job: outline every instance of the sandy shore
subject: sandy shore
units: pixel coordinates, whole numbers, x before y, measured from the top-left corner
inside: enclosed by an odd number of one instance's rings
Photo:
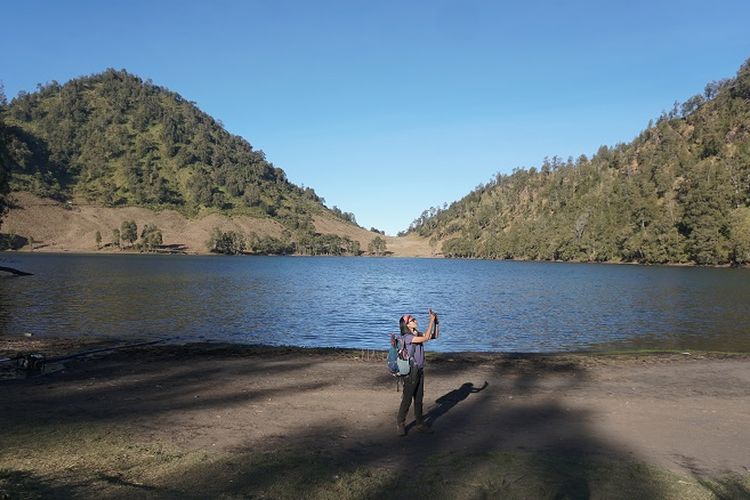
[[[426,436],[411,429],[407,437],[397,437],[394,421],[399,398],[393,378],[385,372],[383,353],[331,350],[278,349],[206,344],[182,346],[153,345],[100,353],[50,365],[48,375],[11,379],[8,362],[0,386],[0,498],[28,497],[251,498],[305,497],[332,498],[393,497],[474,498],[478,497],[545,498],[739,498],[750,494],[750,355],[697,353],[593,355],[430,355],[426,375],[425,412],[434,433]],[[98,340],[54,341],[0,340],[0,357],[34,350],[53,357],[104,347]]]

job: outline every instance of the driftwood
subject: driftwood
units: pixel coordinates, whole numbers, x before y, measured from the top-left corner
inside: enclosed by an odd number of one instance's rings
[[[8,272],[17,276],[30,276],[34,274],[30,273],[29,273],[12,268],[8,267],[0,266],[0,271]]]

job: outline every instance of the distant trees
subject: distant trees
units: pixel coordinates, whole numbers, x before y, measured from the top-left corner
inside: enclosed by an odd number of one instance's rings
[[[497,174],[462,199],[447,206],[425,210],[408,229],[442,246],[442,253],[449,257],[464,257],[601,262],[728,264],[741,265],[749,262],[750,220],[750,68],[750,59],[733,80],[710,83],[702,95],[677,104],[628,144],[618,144],[613,147],[602,146],[592,158],[545,158],[539,168],[515,169],[510,175]]]
[[[458,258],[469,258],[476,257],[478,252],[476,250],[475,246],[472,241],[459,238],[454,238],[444,242],[442,248],[443,256]]]
[[[210,239],[206,243],[207,248],[210,252],[230,255],[244,254],[265,255],[286,255],[290,254],[311,255],[352,255],[356,256],[361,254],[360,243],[347,237],[331,234],[321,234],[305,231],[300,231],[291,239],[291,233],[286,232],[281,238],[270,236],[259,236],[253,232],[246,236],[239,232],[230,230],[226,231],[216,227],[212,231]]]
[[[748,229],[747,212],[750,202],[750,60],[741,67],[735,79],[709,83],[703,93],[663,113],[629,144],[602,146],[592,158],[546,158],[539,166],[497,175],[455,203],[427,209],[408,229],[440,245],[445,256],[464,257],[657,263],[747,264]],[[111,206],[133,205],[174,208],[193,215],[200,210],[221,210],[274,218],[288,231],[281,237],[246,241],[246,251],[339,255],[362,252],[352,239],[315,233],[312,215],[326,210],[312,188],[298,188],[246,141],[229,133],[219,123],[179,95],[123,71],[109,70],[97,75],[76,79],[62,85],[52,81],[32,93],[20,93],[9,105],[0,89],[0,220],[7,203],[8,188],[63,200],[74,195]],[[132,247],[137,239],[137,227],[130,231],[122,227],[116,241]],[[355,216],[334,206],[330,213],[356,225]],[[370,254],[386,253],[372,241],[367,245]]]
[[[22,248],[30,243],[30,239],[13,233],[8,234],[0,234],[0,250],[18,250]]]
[[[344,212],[335,205],[331,209],[331,211],[334,215],[343,220],[351,223],[357,225],[356,217],[353,213],[349,212]]]
[[[210,252],[229,255],[235,255],[244,253],[246,248],[246,242],[244,236],[240,233],[233,231],[223,231],[218,228],[214,228],[209,239],[206,244]]]
[[[138,239],[137,226],[134,220],[126,220],[121,223],[120,228],[113,228],[111,235],[111,242],[109,245],[114,248],[121,248],[121,242],[127,242],[130,248],[140,251],[154,251],[163,245],[163,238],[161,230],[154,224],[146,223],[140,235],[140,242],[136,243]],[[97,249],[101,249],[102,237],[100,231],[96,231],[95,238]]]
[[[745,265],[750,264],[750,207],[745,206],[734,209],[730,215],[729,231],[732,236],[730,240],[730,257],[733,264],[740,265]]]
[[[377,236],[372,239],[368,245],[368,252],[371,254],[380,256],[381,255],[385,255],[387,249],[386,246],[386,240],[380,237],[381,236]]]
[[[163,243],[162,233],[155,224],[146,224],[143,229],[141,235],[141,244],[144,249],[149,251],[154,249],[162,245]]]
[[[9,191],[9,181],[10,175],[9,162],[10,160],[6,145],[9,139],[4,120],[7,106],[7,102],[3,85],[0,82],[0,227],[2,224],[2,220],[7,208],[7,195]]]
[[[123,242],[128,242],[132,247],[138,236],[136,221],[128,220],[122,222],[120,230],[120,237]]]
[[[260,255],[286,255],[295,253],[296,248],[293,242],[284,237],[280,238],[276,238],[271,236],[265,236],[259,237],[256,233],[251,233],[248,248],[249,253]]]
[[[359,242],[354,241],[347,237],[333,234],[321,234],[310,232],[304,232],[297,235],[296,252],[305,255],[332,255],[336,256],[347,255],[359,255],[361,252]]]

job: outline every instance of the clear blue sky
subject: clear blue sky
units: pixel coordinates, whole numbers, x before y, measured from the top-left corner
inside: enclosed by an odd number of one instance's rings
[[[733,76],[750,54],[750,2],[744,0],[491,2],[470,0],[400,1],[104,1],[3,1],[0,76],[10,99],[20,90],[33,91],[37,84],[122,68],[180,93],[260,149],[297,184],[313,187],[329,204],[354,213],[362,226],[383,229],[392,235],[406,227],[427,207],[457,200],[497,172],[539,165],[545,156],[592,155],[600,145],[627,142],[675,102],[701,92],[707,82]]]

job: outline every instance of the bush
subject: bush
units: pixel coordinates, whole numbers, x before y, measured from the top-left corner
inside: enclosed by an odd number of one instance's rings
[[[368,253],[375,255],[384,255],[387,251],[386,247],[386,243],[385,239],[381,238],[380,236],[376,236],[368,245]]]
[[[250,246],[252,253],[262,255],[284,255],[293,254],[295,251],[295,246],[291,241],[276,238],[269,236],[257,237],[254,233],[251,237],[251,241]]]
[[[122,241],[127,242],[132,246],[137,239],[137,226],[135,222],[131,220],[129,221],[123,221],[121,225],[120,233],[120,237]]]
[[[236,255],[244,253],[246,248],[246,242],[244,236],[240,233],[233,231],[223,232],[218,228],[214,228],[210,239],[206,244],[210,252],[229,255]]]
[[[18,250],[29,244],[29,239],[19,235],[15,234],[0,234],[0,250]]]
[[[147,224],[144,228],[141,234],[141,244],[144,249],[148,250],[152,250],[157,247],[161,246],[163,242],[162,234],[158,227],[152,224]]]

